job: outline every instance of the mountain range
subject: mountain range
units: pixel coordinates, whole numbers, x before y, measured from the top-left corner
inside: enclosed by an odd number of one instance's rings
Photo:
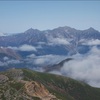
[[[80,48],[82,47],[80,46],[84,46],[84,47],[88,45],[100,45],[100,32],[92,28],[92,27],[86,30],[77,30],[73,28],[71,28],[67,26],[63,27],[59,27],[52,30],[48,30],[42,31],[35,29],[33,29],[31,28],[26,31],[22,33],[17,34],[13,35],[15,34],[8,36],[0,36],[0,46],[9,47],[7,46],[15,47],[19,47],[26,44],[29,45],[35,46],[38,52],[39,53],[35,52],[35,54],[39,55],[42,54],[40,55],[49,54],[69,54],[67,53],[72,54],[78,52],[83,53],[87,51],[87,50],[82,51]],[[52,47],[52,51],[51,49]]]
[[[9,60],[17,60],[17,62],[12,64],[12,67],[16,67],[16,63],[21,67],[29,67],[34,69],[38,69],[37,66],[40,67],[52,65],[60,62],[65,59],[69,56],[79,53],[80,54],[85,54],[89,52],[93,46],[98,46],[96,47],[100,48],[100,32],[91,27],[89,29],[83,30],[79,30],[66,26],[62,27],[60,27],[50,30],[45,30],[41,31],[37,29],[33,29],[31,28],[22,33],[0,36],[0,54],[1,54],[5,55],[0,58],[3,59],[6,57],[8,59],[11,65],[11,61]],[[4,66],[8,65],[8,67],[10,66],[8,62],[7,64],[6,61],[2,61],[1,59],[0,64],[0,66]],[[54,58],[56,57],[57,59]],[[53,59],[55,60],[52,60]]]

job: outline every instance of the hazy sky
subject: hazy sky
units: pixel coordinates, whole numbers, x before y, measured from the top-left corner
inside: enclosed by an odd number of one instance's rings
[[[0,1],[0,32],[14,33],[21,32],[22,32],[32,27],[33,28],[42,30],[51,29],[61,26],[68,26],[73,27],[77,29],[86,29],[90,27],[94,27],[96,29],[100,31],[100,1],[79,1],[55,1],[47,1],[43,0],[45,1]]]

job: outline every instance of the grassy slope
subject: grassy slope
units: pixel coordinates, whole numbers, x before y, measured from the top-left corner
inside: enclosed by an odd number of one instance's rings
[[[52,93],[56,95],[59,99],[64,100],[100,100],[100,89],[96,88],[94,88],[84,83],[74,80],[70,78],[60,76],[51,74],[37,72],[25,69],[23,69],[23,70],[25,77],[24,79],[27,80],[31,80],[29,79],[34,80],[40,82],[45,85],[48,90]]]
[[[58,98],[61,100],[100,100],[100,89],[98,88],[94,88],[84,83],[74,80],[70,78],[57,75],[56,75],[45,73],[36,72],[31,70],[26,69],[22,69],[24,73],[24,80],[33,81],[31,80],[37,81],[41,83],[53,94]],[[7,100],[8,97],[12,100],[15,98],[13,97],[19,97],[15,99],[18,100],[24,100],[24,98],[22,96],[23,90],[24,92],[23,88],[24,84],[13,80],[14,79],[10,78],[9,74],[8,74],[5,72],[1,72],[0,74],[4,74],[8,76],[10,79],[9,81],[4,84],[1,84],[0,87],[0,92],[2,95],[2,100]],[[6,91],[7,94],[7,91],[11,91],[9,92],[11,97],[8,96],[6,99],[4,95]],[[31,97],[32,99],[33,100],[40,100],[40,99],[35,97]],[[25,99],[28,100],[30,99]],[[19,98],[21,99],[18,99]]]

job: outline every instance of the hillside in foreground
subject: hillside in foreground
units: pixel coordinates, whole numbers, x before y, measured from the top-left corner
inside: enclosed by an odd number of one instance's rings
[[[82,82],[77,81],[70,78],[57,75],[52,74],[44,73],[37,72],[26,69],[11,69],[4,72],[0,72],[0,100],[100,100],[100,90],[99,88],[95,88],[88,85]]]

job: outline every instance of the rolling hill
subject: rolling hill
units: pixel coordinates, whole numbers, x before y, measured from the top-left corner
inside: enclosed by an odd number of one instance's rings
[[[95,88],[88,85],[82,82],[74,80],[70,78],[57,75],[45,73],[36,72],[31,70],[25,69],[11,69],[4,72],[0,72],[0,99],[3,100],[100,100],[100,90],[99,88]]]

